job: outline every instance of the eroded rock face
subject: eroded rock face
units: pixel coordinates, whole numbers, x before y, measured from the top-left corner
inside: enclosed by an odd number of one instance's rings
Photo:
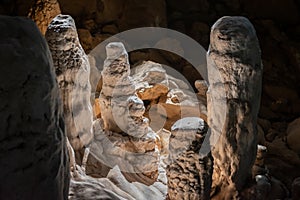
[[[99,161],[101,168],[106,170],[118,165],[120,169],[127,179],[144,183],[149,185],[156,181],[158,175],[158,171],[159,151],[158,153],[159,138],[153,130],[149,126],[148,119],[143,116],[145,109],[143,101],[136,95],[135,89],[135,85],[130,75],[130,68],[128,59],[128,55],[123,44],[119,42],[111,42],[106,47],[107,58],[104,62],[104,67],[102,73],[102,79],[101,92],[98,100],[102,119],[98,119],[99,123],[95,120],[94,127],[95,139],[91,145],[91,152],[95,160]],[[91,171],[93,175],[97,169],[89,168],[89,165],[87,171]],[[100,170],[100,174],[106,174]]]
[[[46,43],[35,24],[29,19],[14,17],[0,16],[0,64],[2,72],[0,74],[0,101],[1,106],[0,118],[3,123],[0,124],[0,144],[1,148],[0,155],[0,177],[3,182],[0,186],[0,199],[60,199],[58,200],[67,199],[69,184],[69,167],[65,141],[64,124],[57,86],[50,52]]]
[[[213,177],[214,187],[221,191],[219,194],[225,199],[233,199],[238,198],[238,191],[241,190],[250,174],[251,170],[256,154],[257,131],[256,124],[260,101],[262,71],[262,67],[260,55],[260,49],[254,28],[247,18],[241,17],[222,17],[213,25],[210,37],[211,42],[208,53],[208,74],[209,80],[208,103],[208,118],[211,129],[214,146],[213,152],[214,162],[214,173]]]
[[[132,70],[132,76],[137,94],[146,103],[146,111],[144,115],[150,119],[150,126],[154,131],[158,131],[162,128],[169,130],[171,130],[171,126],[179,119],[185,117],[199,117],[206,119],[206,97],[203,98],[203,101],[198,101],[196,94],[192,91],[187,82],[173,76],[178,76],[177,72],[171,71],[172,75],[168,74],[165,68],[161,64],[150,61],[145,61],[137,65]]]
[[[61,13],[59,3],[58,4],[57,0],[36,0],[30,10],[28,16],[36,23],[40,30],[42,34],[45,34],[46,31],[48,26],[54,17]]]
[[[168,187],[168,196],[170,200],[181,199],[210,199],[210,190],[212,181],[213,161],[210,151],[205,154],[201,154],[200,150],[207,132],[207,126],[202,118],[192,117],[188,117],[179,120],[172,126],[171,135],[169,143],[169,166],[167,167]]]
[[[117,165],[123,173],[137,174],[137,179],[134,177],[135,181],[139,181],[145,183],[154,182],[157,178],[158,163],[158,159],[159,153],[157,147],[157,138],[155,133],[151,132],[144,136],[140,138],[136,138],[132,136],[126,134],[122,134],[109,131],[103,131],[103,124],[102,119],[99,119],[94,122],[95,138],[93,142],[91,143],[90,148],[93,157],[98,160],[101,164],[107,166],[108,168],[112,168]],[[103,174],[106,176],[105,172],[101,172],[101,168],[99,167],[93,170],[93,166],[89,166],[88,163],[87,173],[94,173]],[[142,178],[138,178],[139,175]]]
[[[110,170],[106,178],[94,178],[85,175],[81,176],[80,180],[72,180],[70,186],[70,193],[69,198],[70,200],[93,199],[109,199],[118,200],[155,199],[165,199],[167,190],[166,186],[159,182],[155,182],[155,183],[149,186],[143,184],[138,182],[131,182],[127,181],[117,166]]]
[[[91,92],[91,88],[89,80],[90,70],[88,59],[79,42],[77,33],[74,21],[71,16],[65,15],[58,15],[53,20],[49,26],[46,33],[46,38],[51,51],[58,83],[64,106],[64,115],[66,126],[67,136],[72,146],[75,150],[79,150],[89,143],[93,137],[92,126],[92,119],[93,115],[90,100]]]

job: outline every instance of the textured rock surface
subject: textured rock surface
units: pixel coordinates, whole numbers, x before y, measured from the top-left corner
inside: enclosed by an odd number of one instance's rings
[[[214,161],[214,173],[213,177],[214,187],[221,192],[219,194],[225,199],[233,199],[238,198],[238,191],[241,190],[250,174],[251,167],[255,159],[256,153],[257,132],[256,123],[260,102],[261,85],[262,77],[262,69],[259,46],[255,31],[251,23],[245,17],[223,17],[214,24],[211,31],[211,42],[208,53],[208,74],[209,80],[208,103],[208,116],[209,124],[211,128],[214,145],[213,153]]]
[[[64,106],[64,115],[68,139],[75,150],[79,150],[89,143],[93,137],[92,128],[92,119],[93,115],[90,100],[91,92],[91,88],[89,80],[90,70],[88,59],[79,42],[77,33],[74,21],[71,16],[65,15],[58,15],[53,20],[49,26],[46,33],[46,38],[51,51],[56,74]]]
[[[210,199],[210,190],[212,182],[213,161],[210,150],[207,154],[201,154],[200,150],[207,132],[207,126],[203,120],[195,117],[188,117],[179,120],[172,126],[171,135],[169,143],[169,164],[167,168],[168,186],[168,196],[170,200],[181,199]]]
[[[2,122],[0,126],[0,177],[3,182],[0,186],[0,199],[57,199],[61,200],[67,198],[69,183],[69,175],[68,158],[66,152],[64,125],[57,86],[50,52],[46,43],[36,26],[31,20],[24,18],[0,16],[0,64],[1,68],[0,81],[0,118]]]
[[[170,71],[173,75],[168,74],[165,68],[161,64],[150,61],[145,61],[137,65],[132,70],[132,76],[137,94],[145,103],[146,111],[144,115],[150,119],[150,126],[153,130],[158,131],[163,128],[170,130],[172,125],[178,120],[184,117],[202,117],[206,120],[206,97],[203,97],[202,100],[198,100],[196,95],[189,86],[186,81],[174,77],[176,74],[178,77],[178,72]]]
[[[106,178],[100,178],[96,179],[89,176],[83,175],[79,179],[71,181],[70,188],[69,200],[94,199],[131,200],[140,199],[142,200],[147,199],[165,199],[167,191],[167,186],[159,182],[155,182],[155,183],[149,186],[136,182],[128,182],[123,175],[118,167],[114,167],[114,168],[110,170]]]
[[[106,47],[107,57],[104,63],[104,67],[102,73],[102,84],[103,82],[101,93],[99,98],[101,110],[101,116],[104,122],[104,129],[107,130],[120,133],[123,132],[135,137],[141,137],[149,133],[148,119],[143,117],[144,112],[145,110],[143,102],[135,93],[135,87],[130,76],[130,68],[128,59],[128,55],[123,44],[116,42],[114,43],[109,43]]]
[[[42,34],[45,34],[46,31],[48,26],[54,17],[61,13],[59,5],[60,4],[56,1],[58,0],[35,0],[35,1],[29,12],[28,17],[29,17],[36,23],[40,30]]]
[[[126,173],[137,174],[136,178],[132,178],[144,183],[152,182],[157,179],[158,171],[158,159],[157,138],[155,133],[150,133],[138,139],[132,136],[124,134],[116,133],[108,131],[103,131],[103,123],[101,119],[94,122],[95,139],[90,146],[90,150],[93,156],[103,165],[107,166],[108,168],[112,168],[117,165],[122,172]],[[102,174],[106,176],[105,172],[101,172],[101,168],[97,165],[95,169],[94,165],[90,167],[88,162],[87,173],[92,175],[97,173]]]

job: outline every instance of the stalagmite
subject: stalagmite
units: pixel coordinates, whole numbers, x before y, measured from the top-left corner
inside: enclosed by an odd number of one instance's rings
[[[55,80],[55,75],[50,52],[46,43],[35,24],[31,20],[17,17],[0,16],[0,64],[1,68],[0,79],[0,122],[0,178],[2,183],[0,185],[0,199],[38,199],[51,200],[55,199],[60,200],[67,199],[69,187],[69,164],[66,147],[65,134],[65,128],[57,84]]]
[[[139,138],[146,135],[149,132],[148,119],[143,117],[145,109],[143,102],[135,93],[135,86],[130,76],[130,68],[128,59],[128,55],[122,43],[115,42],[113,43],[109,43],[106,47],[107,57],[104,63],[104,67],[102,73],[102,79],[103,83],[101,93],[99,98],[101,110],[101,115],[104,122],[104,129],[120,133],[125,132],[129,135]]]
[[[209,199],[213,169],[211,151],[204,155],[200,153],[200,150],[207,132],[207,125],[201,118],[193,117],[187,117],[177,121],[172,127],[169,145],[169,166],[167,167],[168,187],[168,196],[170,200],[185,199],[189,199],[193,200],[202,199],[204,200]]]
[[[219,195],[224,199],[237,199],[240,191],[247,181],[251,174],[251,169],[256,156],[256,147],[257,133],[256,124],[260,101],[262,74],[262,68],[260,50],[255,30],[249,20],[243,17],[222,17],[212,27],[210,38],[211,42],[208,53],[208,74],[209,80],[208,103],[208,118],[212,133],[212,139],[214,163],[213,186],[216,192],[216,199]]]
[[[92,126],[92,109],[90,101],[91,92],[91,88],[89,80],[90,71],[90,67],[87,56],[81,46],[78,37],[74,21],[70,15],[58,15],[53,19],[48,28],[46,34],[46,38],[51,51],[58,82],[64,106],[64,115],[66,126],[67,135],[72,147],[76,150],[82,149],[84,146],[88,145],[93,137]]]
[[[128,55],[123,44],[119,42],[108,43],[106,47],[107,58],[104,63],[104,67],[102,73],[102,89],[99,97],[99,101],[101,110],[101,124],[95,131],[95,139],[91,145],[91,153],[99,162],[110,168],[112,168],[117,165],[126,177],[126,178],[148,184],[151,184],[156,181],[158,174],[158,164],[159,154],[157,145],[159,139],[156,134],[149,126],[148,119],[143,116],[145,109],[143,101],[136,95],[134,83],[130,75],[130,68],[128,59]],[[88,162],[87,172],[91,172]],[[102,174],[100,169],[98,173]]]

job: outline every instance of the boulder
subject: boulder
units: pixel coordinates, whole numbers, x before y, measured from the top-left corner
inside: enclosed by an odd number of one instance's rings
[[[3,182],[0,186],[0,199],[23,199],[66,200],[68,196],[69,182],[69,161],[66,148],[66,141],[65,128],[62,109],[58,87],[55,78],[54,70],[50,52],[46,42],[35,24],[29,19],[17,17],[0,16],[0,64],[1,68],[0,79],[0,118],[2,122],[0,126],[0,145],[1,149],[0,154],[0,177]]]

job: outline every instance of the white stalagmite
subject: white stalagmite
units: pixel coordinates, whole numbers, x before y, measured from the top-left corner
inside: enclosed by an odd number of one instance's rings
[[[119,42],[108,43],[106,47],[107,57],[104,63],[104,67],[102,73],[102,77],[103,83],[101,93],[99,98],[101,110],[101,115],[104,122],[104,129],[107,130],[117,132],[117,133],[124,132],[132,136],[139,138],[146,135],[149,131],[148,119],[143,117],[145,109],[143,102],[140,98],[137,97],[134,84],[130,76],[130,67],[128,59],[128,55],[123,44]]]
[[[213,186],[216,192],[216,198],[221,197],[224,199],[235,199],[239,198],[239,192],[244,186],[251,174],[251,169],[256,156],[257,138],[257,118],[260,102],[262,75],[262,69],[260,49],[255,30],[249,20],[243,17],[222,17],[213,26],[211,30],[210,41],[211,41],[208,53],[208,74],[209,80],[208,103],[208,120],[212,133],[212,139],[214,163]]]
[[[76,150],[82,149],[84,146],[88,145],[93,137],[92,126],[92,117],[93,119],[92,109],[90,101],[91,93],[91,88],[89,80],[90,72],[90,67],[87,56],[84,51],[79,42],[75,23],[71,16],[67,15],[58,15],[51,22],[46,32],[46,38],[51,51],[58,82],[64,106],[64,113],[67,135],[72,147]]]

